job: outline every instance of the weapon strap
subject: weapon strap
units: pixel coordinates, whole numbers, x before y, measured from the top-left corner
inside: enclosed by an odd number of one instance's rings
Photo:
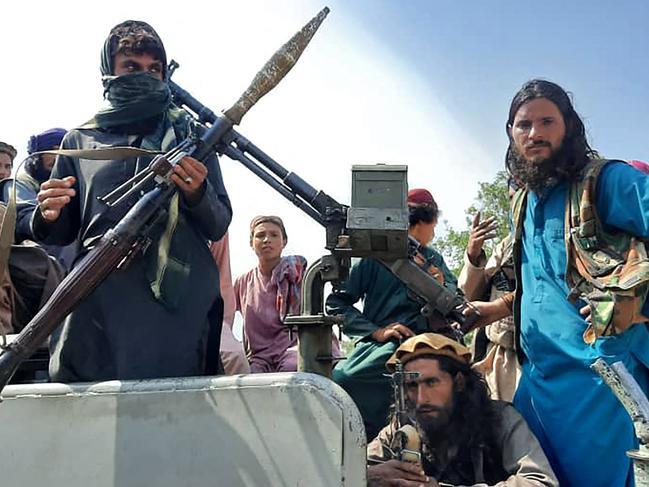
[[[39,151],[29,155],[36,156],[43,154],[51,154],[85,159],[90,160],[116,160],[144,156],[155,156],[163,153],[160,151],[155,151],[132,147],[111,147],[107,148],[85,149],[66,149]],[[12,191],[2,218],[0,226],[0,276],[3,276],[7,269],[9,257],[14,240],[17,214],[16,213],[16,178],[13,179],[12,186]],[[7,344],[3,334],[1,347]],[[20,169],[21,164],[16,170]]]
[[[50,150],[34,152],[31,156],[46,154],[50,154],[92,160],[119,160],[133,157],[148,156],[153,156],[163,154],[163,152],[144,149],[126,146],[119,147],[109,147],[90,149],[66,149]]]
[[[169,214],[164,232],[161,237],[158,249],[158,262],[155,279],[151,283],[151,288],[154,295],[158,300],[164,299],[163,295],[162,284],[163,278],[167,267],[172,237],[178,223],[179,203],[178,193],[176,192],[172,197],[169,208]]]

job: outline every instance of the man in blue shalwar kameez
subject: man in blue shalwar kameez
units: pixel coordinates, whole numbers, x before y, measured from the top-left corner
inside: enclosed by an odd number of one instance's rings
[[[649,391],[649,331],[645,325],[637,324],[618,334],[598,338],[591,344],[586,343],[583,335],[590,324],[579,310],[586,305],[581,299],[573,304],[568,299],[569,288],[565,281],[567,260],[564,224],[568,191],[571,184],[598,155],[587,143],[582,123],[565,91],[554,83],[535,79],[525,84],[513,99],[507,124],[510,145],[507,154],[507,168],[514,177],[526,185],[528,192],[526,206],[521,214],[522,231],[518,269],[517,315],[519,356],[522,360],[522,377],[514,402],[539,440],[549,459],[562,487],[620,487],[633,485],[632,464],[625,452],[638,446],[631,419],[611,391],[589,366],[600,356],[609,363],[622,361],[639,383],[645,394]],[[597,215],[607,230],[618,230],[645,239],[649,238],[649,178],[629,165],[619,162],[608,162],[597,178],[595,197]],[[478,306],[484,317],[490,320],[504,314],[505,300]],[[642,314],[647,315],[648,307],[645,302]]]

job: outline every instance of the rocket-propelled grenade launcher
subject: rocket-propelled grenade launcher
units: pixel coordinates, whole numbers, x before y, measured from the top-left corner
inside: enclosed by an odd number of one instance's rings
[[[314,188],[295,173],[287,170],[242,135],[231,129],[216,150],[241,163],[326,229],[326,247],[333,255],[323,257],[322,271],[323,280],[339,284],[346,279],[351,257],[371,257],[377,259],[408,287],[410,294],[421,302],[422,314],[432,322],[439,322],[439,315],[460,325],[460,329],[444,329],[450,334],[458,336],[472,328],[478,314],[474,309],[465,317],[464,310],[469,306],[466,301],[440,284],[425,267],[415,263],[415,257],[419,252],[418,243],[408,237],[407,182],[407,167],[390,165],[358,165],[352,167],[352,206],[343,205],[325,193]],[[174,82],[170,81],[174,102],[192,112],[198,120],[209,125],[219,120],[215,113]],[[288,321],[300,325],[299,317],[289,317]],[[169,71],[173,72],[179,65],[172,60]],[[321,309],[318,305],[311,307],[317,311]]]
[[[255,103],[275,86],[295,64],[329,11],[326,7],[271,57],[236,103],[221,116],[211,116],[210,126],[200,138],[188,138],[166,154],[156,157],[148,168],[101,199],[110,206],[118,205],[140,191],[145,184],[155,180],[155,186],[141,197],[116,226],[109,230],[62,282],[45,305],[22,331],[0,354],[0,391],[4,388],[21,362],[31,356],[71,311],[114,271],[139,253],[147,242],[147,235],[151,228],[165,212],[169,201],[177,189],[170,178],[174,166],[187,156],[202,160],[214,152],[217,146],[229,143],[235,135],[232,129]]]

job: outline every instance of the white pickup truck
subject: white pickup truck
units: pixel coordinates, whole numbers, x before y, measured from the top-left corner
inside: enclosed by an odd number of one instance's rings
[[[340,387],[324,377],[303,372],[220,377],[204,377],[66,385],[53,383],[10,385],[3,390],[0,411],[2,447],[0,451],[0,477],[2,486],[29,487],[203,487],[207,486],[358,487],[366,485],[365,466],[366,442],[362,420],[354,403]]]

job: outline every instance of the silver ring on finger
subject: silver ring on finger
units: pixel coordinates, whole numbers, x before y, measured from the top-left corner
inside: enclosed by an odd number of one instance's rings
[[[189,176],[188,176],[184,178],[184,182],[187,184],[191,184],[193,182],[193,178]]]

